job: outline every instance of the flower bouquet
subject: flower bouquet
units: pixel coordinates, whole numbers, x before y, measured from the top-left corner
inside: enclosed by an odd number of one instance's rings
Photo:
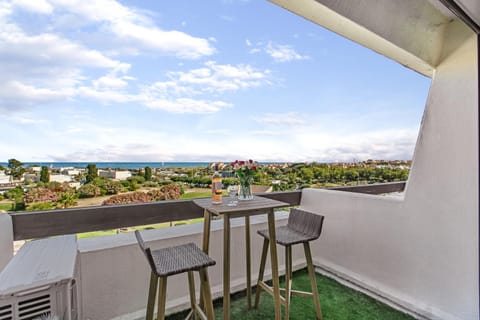
[[[254,198],[252,193],[251,186],[253,182],[254,175],[255,175],[258,168],[258,162],[254,161],[250,159],[251,160],[245,161],[241,161],[237,160],[232,163],[231,164],[236,175],[238,177],[240,186],[239,185],[238,200],[250,200]]]

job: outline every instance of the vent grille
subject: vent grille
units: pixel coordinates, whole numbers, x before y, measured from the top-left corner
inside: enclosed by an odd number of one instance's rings
[[[18,320],[32,320],[37,318],[41,316],[47,315],[51,313],[51,301],[50,294],[46,294],[35,297],[31,297],[27,299],[18,302]]]
[[[13,320],[13,308],[11,304],[10,305],[0,306],[0,320]]]

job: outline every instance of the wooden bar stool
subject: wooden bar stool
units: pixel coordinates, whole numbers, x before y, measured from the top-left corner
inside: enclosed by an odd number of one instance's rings
[[[134,231],[139,245],[146,257],[151,269],[151,274],[146,315],[146,320],[153,320],[155,302],[157,287],[158,285],[158,307],[157,320],[163,320],[165,316],[167,276],[188,272],[188,276],[191,310],[186,319],[188,319],[193,316],[196,320],[196,314],[202,319],[210,320],[214,320],[214,313],[210,288],[207,270],[208,267],[217,263],[192,243],[171,247],[153,250],[146,246],[139,231]],[[205,310],[205,314],[196,301],[193,271],[199,271],[202,294],[204,298]]]
[[[276,228],[276,243],[285,247],[285,262],[286,266],[285,279],[285,288],[280,288],[285,295],[281,297],[281,301],[285,308],[285,319],[289,320],[289,311],[291,295],[293,294],[306,297],[312,297],[315,305],[316,319],[321,320],[322,318],[321,307],[318,294],[311,252],[309,242],[318,239],[321,234],[324,216],[319,215],[302,210],[292,208],[289,217],[287,225]],[[292,245],[303,243],[308,271],[312,288],[312,292],[304,292],[291,289],[292,279]],[[263,278],[268,250],[269,242],[268,230],[261,230],[257,232],[264,238],[262,254],[255,298],[255,308],[258,308],[261,289],[272,294],[272,288],[263,282]]]

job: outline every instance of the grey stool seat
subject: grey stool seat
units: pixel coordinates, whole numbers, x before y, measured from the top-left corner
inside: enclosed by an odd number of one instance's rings
[[[214,315],[213,306],[207,270],[208,267],[217,263],[192,243],[153,250],[147,247],[139,231],[136,229],[135,234],[137,241],[151,268],[150,288],[149,289],[146,316],[146,320],[153,320],[155,301],[158,287],[158,307],[157,320],[163,320],[165,316],[167,277],[173,275],[188,272],[188,278],[191,310],[187,317],[187,319],[193,316],[196,319],[197,314],[201,319],[214,320]],[[202,309],[196,302],[193,271],[198,271],[200,276],[201,290],[205,312]]]
[[[276,243],[284,246],[297,244],[311,241],[316,240],[318,236],[302,233],[294,230],[286,226],[276,227]],[[256,233],[269,240],[268,230],[260,230]]]
[[[155,267],[155,273],[159,276],[168,276],[186,272],[189,271],[196,271],[206,267],[215,265],[217,263],[202,251],[193,243],[186,244],[173,247],[164,248],[151,251],[152,256]]]
[[[316,320],[322,320],[321,308],[317,288],[310,247],[309,242],[319,238],[322,230],[324,216],[315,214],[304,210],[292,208],[289,217],[287,225],[275,228],[276,238],[276,243],[285,247],[285,258],[286,270],[285,274],[286,282],[285,288],[280,290],[286,292],[280,300],[285,307],[285,319],[289,320],[289,309],[291,295],[294,294],[302,296],[312,297],[315,304]],[[308,271],[312,288],[312,292],[304,292],[291,289],[292,280],[292,245],[303,243]],[[272,295],[273,291],[263,280],[263,278],[270,239],[268,230],[259,230],[258,234],[264,238],[264,242],[263,247],[255,299],[255,307],[257,308],[259,303],[260,291],[264,290]]]

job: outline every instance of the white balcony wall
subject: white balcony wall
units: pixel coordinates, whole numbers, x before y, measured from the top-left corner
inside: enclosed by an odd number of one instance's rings
[[[313,256],[318,264],[333,272],[356,282],[414,311],[433,319],[450,319],[475,320],[479,318],[478,301],[479,292],[478,283],[478,193],[478,69],[476,37],[460,23],[456,22],[450,25],[446,32],[441,58],[434,74],[415,151],[412,168],[403,199],[310,189],[303,191],[301,206],[325,215],[323,240],[313,246]]]
[[[112,236],[84,239],[79,239],[81,303],[82,319],[98,320],[117,319],[137,319],[144,316],[147,299],[150,270],[146,260],[137,244],[133,232]],[[143,231],[144,239],[153,249],[193,242],[201,247],[203,223],[152,230]],[[232,292],[245,289],[246,283],[245,274],[245,237],[244,218],[232,219],[231,240],[231,274]],[[214,297],[222,296],[223,280],[223,219],[212,221],[212,231],[210,241],[210,254],[218,263],[208,269]],[[183,275],[168,277],[167,290],[167,313],[184,309],[189,307],[187,276]],[[267,228],[265,216],[251,217],[251,236],[252,280],[256,281],[258,274],[258,270],[263,240],[255,231]],[[294,249],[294,266],[301,268],[305,266],[302,246]],[[277,226],[285,224],[288,213],[276,213],[277,219]],[[279,266],[282,273],[284,269],[284,250],[279,250]],[[270,277],[269,262],[266,269],[267,278]],[[198,277],[196,277],[197,285],[195,289],[199,290]]]
[[[11,217],[6,213],[0,211],[0,273],[9,261],[13,255],[13,230]]]

